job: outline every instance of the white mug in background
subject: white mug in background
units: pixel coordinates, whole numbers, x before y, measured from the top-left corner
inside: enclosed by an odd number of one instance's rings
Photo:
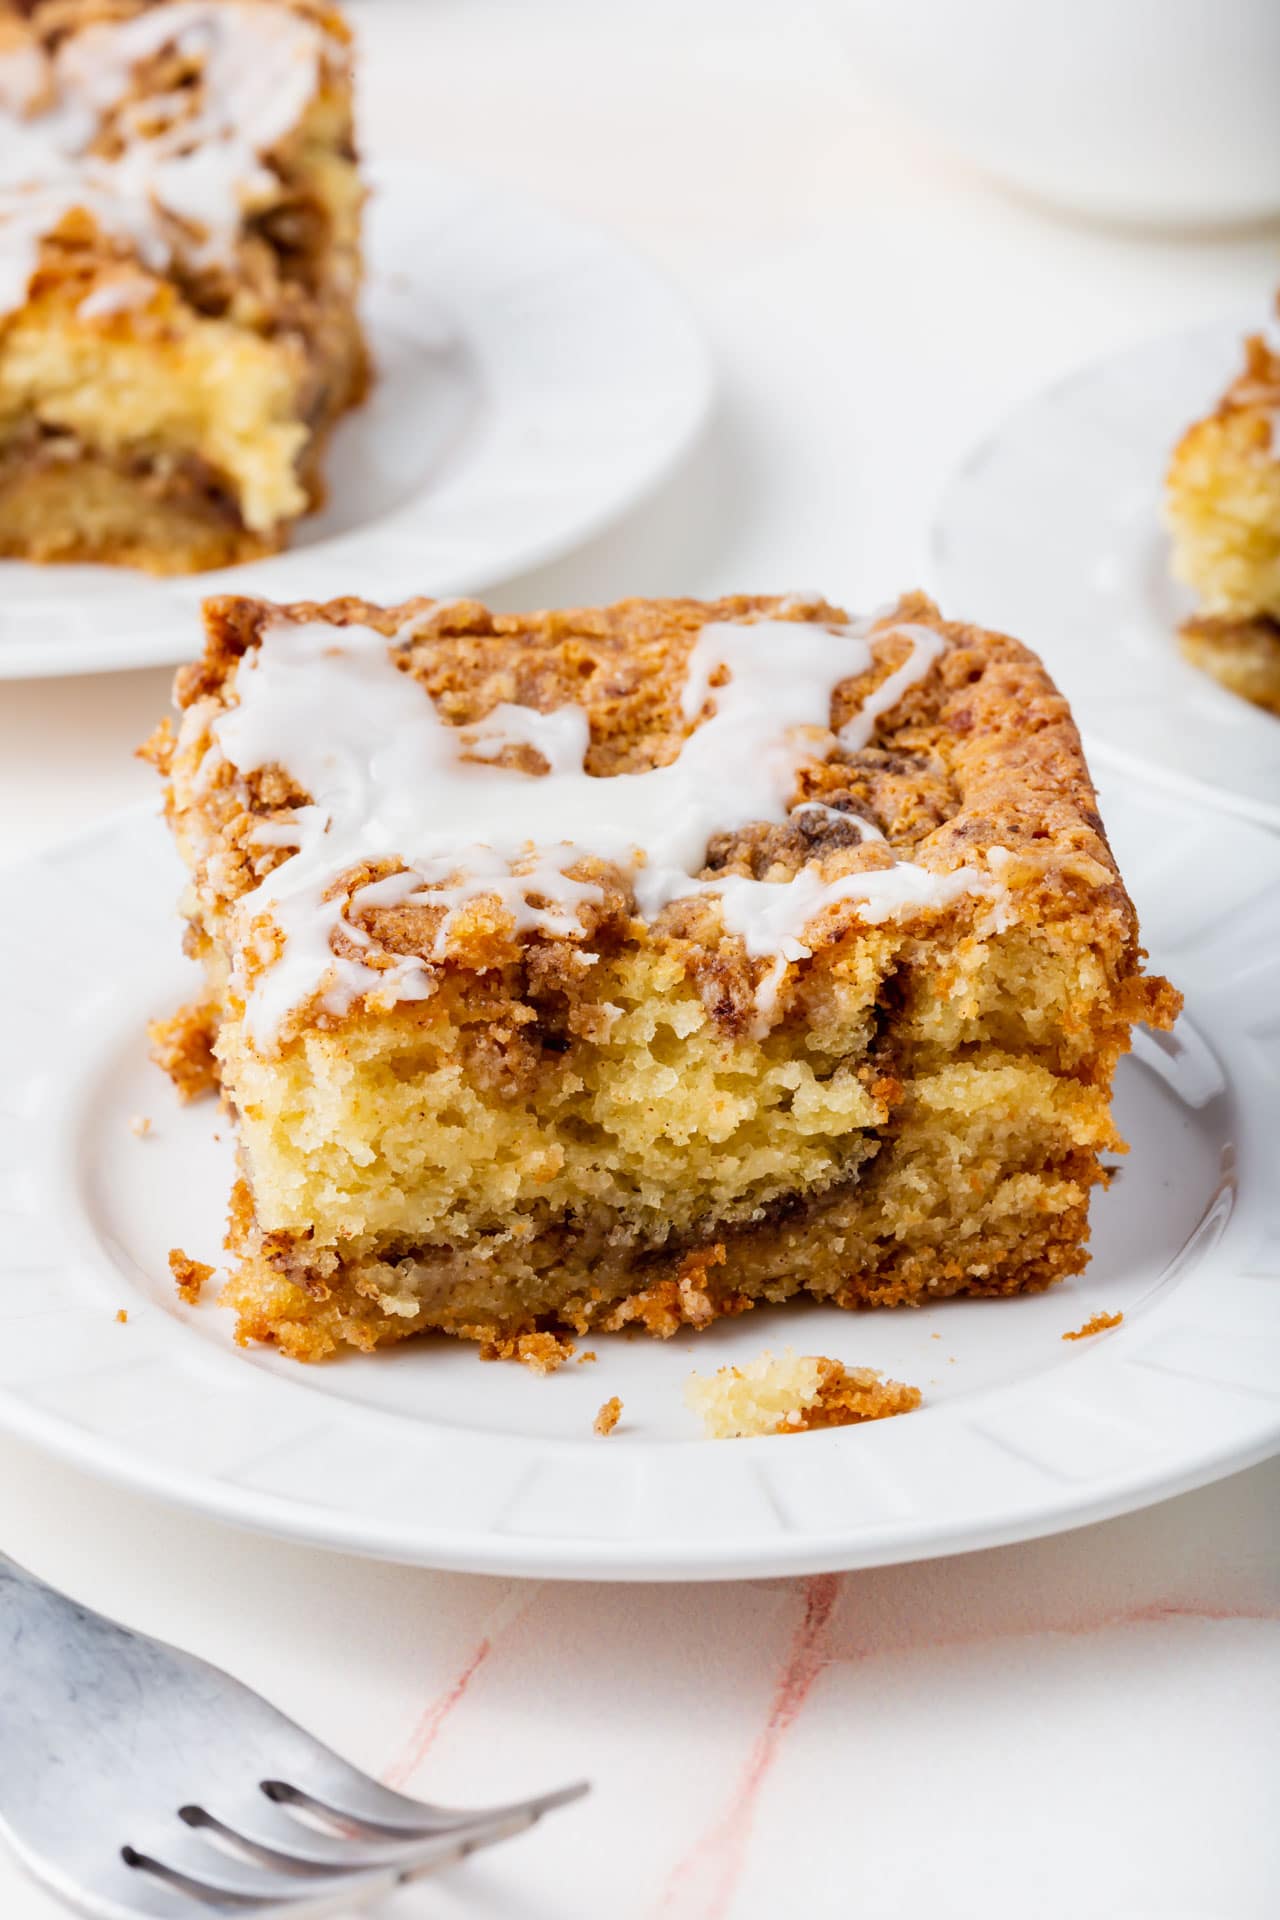
[[[1170,228],[1241,223],[1280,213],[1280,0],[831,0],[856,53],[913,116],[987,173],[1016,188],[1083,215]]]

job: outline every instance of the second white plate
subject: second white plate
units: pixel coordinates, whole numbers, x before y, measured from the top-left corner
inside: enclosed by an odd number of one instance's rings
[[[1028,402],[967,460],[944,497],[934,536],[934,560],[943,607],[1011,632],[1041,653],[1070,702],[1091,748],[1119,765],[1267,824],[1280,827],[1280,720],[1236,697],[1180,657],[1175,632],[1193,603],[1172,580],[1160,509],[1164,475],[1173,446],[1191,422],[1209,410],[1239,366],[1246,323],[1231,323],[1155,341],[1086,368]]]
[[[1094,1197],[1094,1260],[1085,1275],[1042,1295],[863,1315],[800,1307],[751,1314],[669,1342],[598,1337],[598,1360],[543,1379],[440,1339],[309,1368],[232,1344],[230,1315],[215,1304],[181,1305],[167,1270],[170,1247],[216,1262],[233,1168],[229,1130],[212,1102],[182,1109],[146,1054],[143,1021],[192,990],[192,970],[177,955],[177,863],[157,820],[127,813],[6,876],[6,898],[23,902],[0,934],[0,1423],[97,1474],[227,1520],[319,1544],[438,1567],[603,1579],[717,1578],[863,1566],[992,1545],[1123,1512],[1256,1460],[1280,1444],[1280,1214],[1275,1201],[1275,1123],[1280,1090],[1280,838],[1111,780],[1102,803],[1155,959],[1187,992],[1187,1011],[1174,1037],[1141,1036],[1117,1081],[1119,1122],[1134,1148],[1110,1190]],[[726,1443],[704,1442],[681,1400],[685,1375],[785,1345],[879,1367],[924,1389],[921,1411],[859,1429]],[[1125,1314],[1116,1331],[1071,1344],[1061,1337],[1101,1309]],[[624,1400],[623,1423],[607,1441],[592,1434],[594,1410],[614,1393]],[[138,1113],[154,1122],[146,1139],[130,1129]]]
[[[713,388],[709,357],[683,302],[664,280],[611,236],[519,194],[433,172],[398,171],[377,182],[370,205],[365,315],[378,375],[368,401],[339,426],[325,464],[330,496],[323,511],[302,520],[286,553],[234,568],[170,581],[113,568],[0,563],[0,679],[177,663],[192,653],[193,609],[207,593],[242,592],[280,599],[360,595],[376,601],[476,591],[555,557],[602,529],[655,487],[690,444],[705,420]]]

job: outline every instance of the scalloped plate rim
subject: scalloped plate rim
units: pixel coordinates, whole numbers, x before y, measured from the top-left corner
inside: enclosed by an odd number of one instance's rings
[[[1280,1408],[1260,1393],[1246,1420],[1189,1453],[1183,1448],[1158,1467],[1146,1459],[1109,1475],[1101,1486],[1082,1481],[1038,1497],[1009,1501],[988,1515],[962,1512],[951,1521],[930,1510],[839,1531],[793,1528],[768,1534],[729,1533],[705,1543],[673,1535],[629,1537],[519,1533],[497,1527],[415,1526],[411,1516],[366,1515],[177,1466],[146,1452],[146,1429],[114,1438],[26,1398],[22,1389],[0,1384],[0,1425],[31,1444],[128,1489],[265,1533],[323,1547],[447,1569],[545,1577],[623,1580],[740,1578],[888,1564],[1038,1537],[1137,1509],[1263,1459],[1280,1447]],[[623,1451],[592,1456],[627,1463],[634,1476],[651,1463],[694,1458],[710,1461],[712,1475],[760,1479],[760,1467],[811,1457],[816,1472],[841,1449],[864,1443],[877,1428],[799,1436],[781,1453],[775,1440],[753,1439],[725,1448],[703,1441],[633,1439]],[[1228,986],[1203,996],[1193,1015],[1234,1103],[1256,1118],[1274,1109],[1274,1089],[1253,1061],[1248,1029],[1232,1027],[1234,994]],[[40,1144],[35,1197],[58,1192],[57,1157],[71,1149],[65,1124],[80,1095],[76,1085],[48,1086],[36,1103]],[[1244,1137],[1242,1200],[1206,1260],[1211,1265],[1222,1247],[1241,1256],[1263,1230],[1262,1151],[1257,1138]],[[135,807],[90,826],[43,857],[61,858],[152,821],[152,809]],[[320,1423],[350,1405],[345,1400],[309,1396],[305,1381],[254,1371],[258,1401],[285,1385],[295,1408],[306,1398]],[[1123,1330],[1072,1355],[1065,1385],[1124,1361]],[[171,1322],[143,1362],[183,1351],[211,1357],[214,1351]],[[985,1387],[958,1404],[998,1416],[1002,1399],[1026,1392],[1026,1380]],[[548,1433],[533,1452],[558,1464],[582,1456],[582,1442]],[[887,1427],[943,1426],[950,1416],[945,1402]],[[447,1453],[456,1442],[449,1428],[429,1428],[429,1444]],[[353,1417],[358,1423],[372,1410],[380,1432],[395,1411],[364,1407]],[[512,1451],[511,1435],[485,1436],[484,1448]],[[86,1071],[90,1076],[107,1056],[101,1047]],[[97,1018],[92,1003],[78,1017],[85,1024]],[[0,1237],[0,1273],[7,1243]]]

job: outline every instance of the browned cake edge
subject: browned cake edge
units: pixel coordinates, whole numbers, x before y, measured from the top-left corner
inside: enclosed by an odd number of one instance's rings
[[[853,1272],[840,1246],[843,1229],[858,1207],[857,1185],[847,1201],[840,1190],[793,1205],[774,1223],[724,1231],[696,1246],[657,1253],[639,1247],[626,1261],[614,1254],[606,1276],[598,1246],[581,1248],[565,1233],[561,1268],[578,1286],[552,1313],[477,1320],[452,1314],[437,1303],[413,1317],[383,1311],[376,1294],[395,1280],[394,1263],[345,1265],[337,1254],[312,1255],[303,1240],[259,1231],[248,1185],[241,1179],[234,1190],[226,1245],[233,1271],[220,1299],[237,1313],[237,1340],[273,1344],[297,1360],[323,1360],[347,1345],[367,1352],[429,1330],[477,1342],[492,1354],[526,1360],[521,1343],[528,1336],[550,1337],[571,1351],[571,1337],[636,1329],[665,1340],[685,1328],[702,1331],[719,1319],[804,1296],[843,1309],[919,1306],[959,1295],[995,1297],[1042,1291],[1087,1267],[1088,1191],[1107,1177],[1095,1153],[1079,1152],[1044,1172],[1075,1187],[1081,1197],[1065,1211],[1022,1223],[1015,1234],[968,1235],[962,1258],[944,1249],[883,1242],[863,1256]],[[422,1246],[417,1256],[447,1279],[450,1250]],[[544,1237],[543,1250],[554,1268],[556,1247]]]
[[[1181,650],[1190,663],[1212,676],[1233,693],[1280,717],[1280,621],[1263,615],[1253,619],[1228,616],[1204,616],[1185,621],[1179,632]]]

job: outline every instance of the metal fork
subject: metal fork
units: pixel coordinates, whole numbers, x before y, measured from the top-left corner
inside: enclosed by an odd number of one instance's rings
[[[582,1796],[587,1783],[485,1811],[446,1810],[401,1796],[342,1760],[245,1686],[198,1658],[112,1622],[55,1591],[0,1553],[0,1827],[27,1868],[72,1909],[95,1920],[198,1920],[199,1913],[312,1920],[362,1908],[404,1881],[452,1864],[471,1851],[526,1830],[544,1813]]]

